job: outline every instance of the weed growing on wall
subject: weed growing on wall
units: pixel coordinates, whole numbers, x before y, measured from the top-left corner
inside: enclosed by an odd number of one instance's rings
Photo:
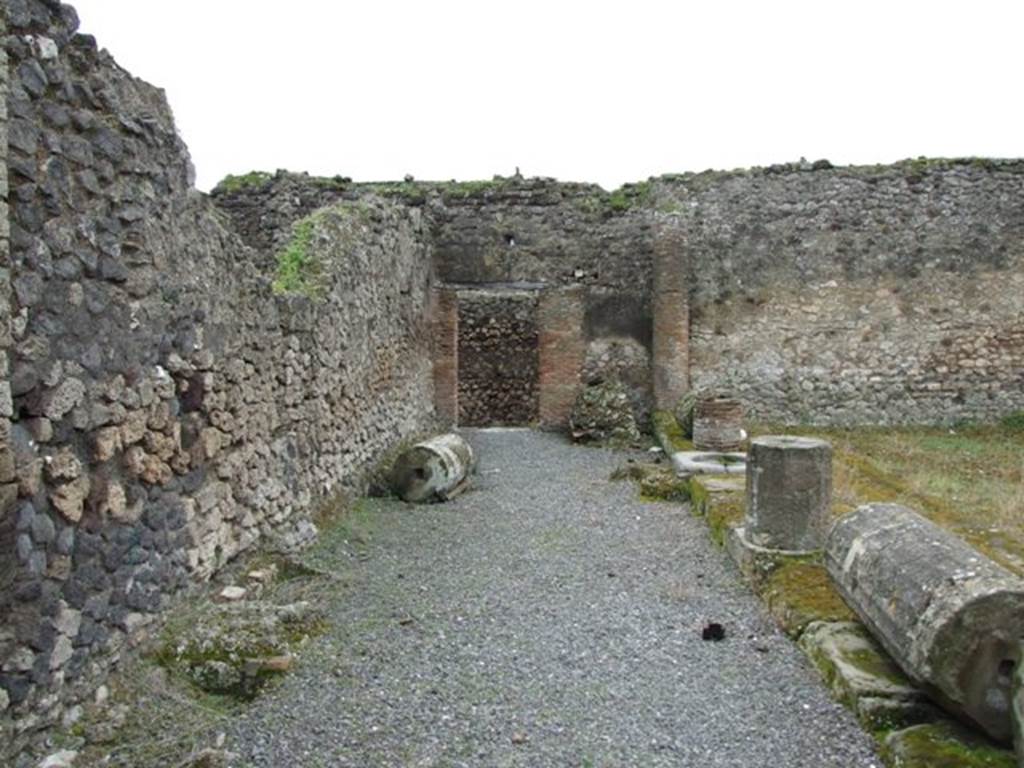
[[[316,220],[312,217],[306,217],[293,225],[292,237],[287,246],[278,254],[276,276],[272,285],[274,293],[297,293],[314,297],[318,292],[319,266],[310,251]]]
[[[228,175],[217,184],[215,190],[228,193],[237,192],[249,188],[259,186],[269,181],[274,177],[272,173],[261,171],[252,171],[248,173],[240,175]]]

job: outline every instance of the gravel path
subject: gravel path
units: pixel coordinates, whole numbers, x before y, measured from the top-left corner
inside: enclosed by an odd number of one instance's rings
[[[572,766],[656,766],[810,768],[864,768],[881,765],[868,738],[844,709],[833,702],[798,650],[776,630],[722,553],[710,543],[703,524],[678,505],[640,502],[631,483],[609,483],[608,476],[624,455],[570,446],[560,437],[530,431],[466,431],[482,461],[475,489],[449,504],[414,508],[394,502],[375,502],[370,510],[373,530],[365,545],[328,534],[315,557],[335,566],[345,584],[324,597],[333,628],[305,651],[298,669],[236,722],[226,745],[252,766]],[[708,620],[723,623],[728,635],[723,642],[702,642],[701,629]]]

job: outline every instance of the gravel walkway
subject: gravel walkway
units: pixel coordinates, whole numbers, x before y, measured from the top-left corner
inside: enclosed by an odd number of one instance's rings
[[[297,670],[236,722],[226,744],[251,766],[567,766],[654,766],[810,768],[864,768],[881,765],[868,738],[844,709],[833,702],[798,650],[775,629],[724,555],[710,543],[704,525],[679,505],[639,502],[632,484],[606,480],[624,454],[569,446],[559,437],[530,431],[466,431],[482,461],[475,489],[449,504],[415,508],[392,502],[373,503],[373,532],[364,545],[327,535],[316,558],[334,563],[345,585],[324,597],[334,627],[304,653]],[[700,629],[710,620],[724,624],[728,637],[722,642],[702,642]]]

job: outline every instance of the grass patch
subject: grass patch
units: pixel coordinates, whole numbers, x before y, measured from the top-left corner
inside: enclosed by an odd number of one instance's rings
[[[245,189],[261,186],[267,183],[273,178],[274,174],[262,171],[252,171],[246,174],[236,175],[230,174],[224,177],[216,186],[213,191],[215,193],[232,193],[241,191]]]
[[[824,438],[832,444],[834,453],[833,512],[837,518],[868,502],[895,502],[911,507],[1012,571],[1024,576],[1024,453],[1024,436],[1012,425],[965,426],[956,429],[924,427],[906,428],[757,428],[757,434],[793,433]]]
[[[316,221],[312,215],[293,224],[291,241],[278,253],[276,275],[272,285],[273,291],[278,294],[295,293],[310,296],[318,294],[321,288],[319,284],[320,267],[311,252],[311,248]]]

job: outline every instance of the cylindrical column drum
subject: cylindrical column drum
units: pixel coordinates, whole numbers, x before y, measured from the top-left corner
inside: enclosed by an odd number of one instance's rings
[[[693,446],[699,451],[734,452],[741,449],[745,438],[743,427],[744,408],[741,402],[733,398],[717,396],[699,398],[695,405],[693,421]]]
[[[391,474],[391,484],[396,495],[408,502],[444,501],[464,489],[474,466],[475,458],[470,446],[460,435],[448,433],[417,444],[400,456],[396,461]]]
[[[827,538],[825,554],[826,567],[843,597],[909,676],[929,689],[940,703],[950,711],[971,720],[997,741],[1008,742],[1012,739],[1012,682],[1020,657],[1021,640],[1024,635],[1024,581],[975,551],[960,539],[906,507],[895,504],[867,504],[837,522]]]

